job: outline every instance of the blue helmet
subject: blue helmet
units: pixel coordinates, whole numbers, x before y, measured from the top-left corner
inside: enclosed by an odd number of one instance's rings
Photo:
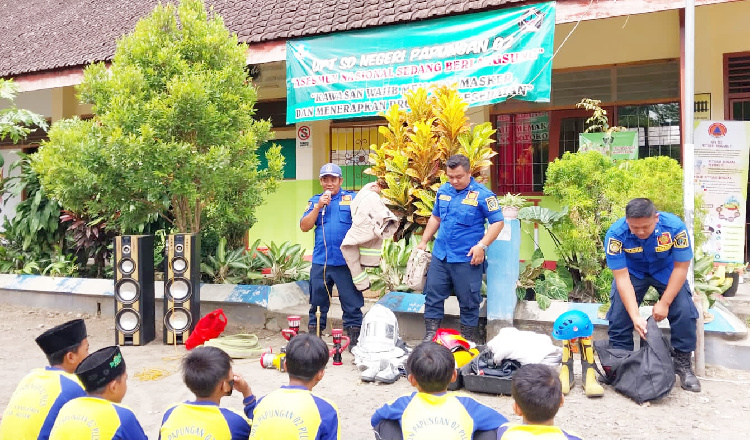
[[[558,340],[568,340],[583,337],[590,337],[593,333],[593,325],[587,314],[578,310],[570,310],[563,313],[555,320],[552,333],[553,337]]]

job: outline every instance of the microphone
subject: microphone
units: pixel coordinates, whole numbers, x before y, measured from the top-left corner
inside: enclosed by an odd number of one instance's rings
[[[327,205],[324,205],[322,209],[322,215],[325,216],[326,210]],[[328,195],[329,196],[331,195],[331,191],[330,190],[326,190],[324,193],[324,195]]]

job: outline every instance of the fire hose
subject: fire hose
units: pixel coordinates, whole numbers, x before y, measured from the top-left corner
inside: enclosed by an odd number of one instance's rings
[[[255,334],[236,334],[234,335],[221,336],[205,342],[204,346],[211,346],[219,348],[226,352],[231,358],[240,359],[259,357],[270,349],[264,348],[260,345],[258,338]]]

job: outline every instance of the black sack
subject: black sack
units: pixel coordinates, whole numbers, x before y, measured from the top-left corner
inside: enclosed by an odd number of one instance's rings
[[[601,364],[605,370],[604,381],[613,386],[615,390],[625,395],[640,404],[663,397],[670,392],[675,383],[675,372],[669,345],[652,316],[647,319],[647,330],[646,339],[642,341],[640,349],[635,351],[611,348],[608,340],[595,341],[594,346]]]

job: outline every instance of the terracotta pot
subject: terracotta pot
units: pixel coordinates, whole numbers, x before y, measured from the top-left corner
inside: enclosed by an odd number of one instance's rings
[[[502,213],[504,218],[509,220],[516,219],[517,219],[519,208],[517,207],[513,207],[507,206],[509,207],[502,207]]]

